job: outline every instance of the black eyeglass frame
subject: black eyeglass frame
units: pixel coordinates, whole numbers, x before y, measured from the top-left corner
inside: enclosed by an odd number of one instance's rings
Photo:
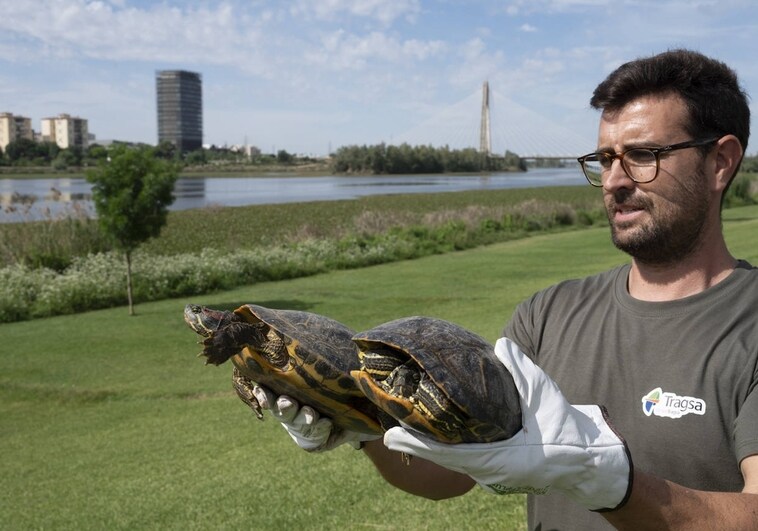
[[[595,157],[595,162],[600,162],[600,156],[606,157],[609,162],[608,167],[609,169],[615,159],[620,159],[622,167],[627,176],[633,181],[637,183],[646,183],[651,182],[656,179],[660,169],[660,155],[677,150],[695,147],[699,147],[714,143],[720,140],[721,136],[705,140],[691,140],[662,147],[637,147],[631,148],[620,153],[606,152],[594,152],[577,158],[585,177],[591,186],[602,187],[602,182],[597,183],[593,182],[587,173],[585,166],[585,162],[592,161],[591,157]],[[656,163],[656,168],[655,173],[651,179],[647,180],[640,180],[633,177],[624,162],[624,156],[628,153],[637,150],[645,150],[653,153]]]

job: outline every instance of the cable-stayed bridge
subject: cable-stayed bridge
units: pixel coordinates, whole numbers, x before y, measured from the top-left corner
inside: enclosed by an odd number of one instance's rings
[[[507,150],[526,159],[572,159],[592,149],[596,140],[584,137],[515,102],[496,93],[485,82],[483,90],[478,90],[459,102],[443,109],[427,120],[394,138],[391,144],[430,145],[436,147],[448,146],[452,149],[472,148],[502,156]]]

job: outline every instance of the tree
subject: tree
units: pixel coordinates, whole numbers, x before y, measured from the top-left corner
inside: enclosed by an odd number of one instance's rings
[[[204,149],[200,148],[200,149],[195,150],[188,153],[185,158],[186,163],[192,165],[202,165],[207,163],[207,159],[206,154]]]
[[[291,163],[294,157],[285,150],[279,150],[276,155],[277,161],[278,162],[283,164],[287,164]]]
[[[10,142],[6,147],[5,153],[9,160],[14,163],[23,160],[33,160],[37,154],[37,143],[30,139],[24,138],[17,138]]]
[[[167,140],[162,140],[154,150],[154,155],[159,158],[167,160],[176,160],[180,155],[175,144]]]
[[[108,153],[107,149],[103,146],[97,143],[93,143],[88,146],[86,154],[86,165],[95,165],[99,162],[107,159]]]
[[[96,211],[100,228],[113,243],[115,247],[124,253],[127,272],[127,293],[130,315],[134,315],[132,288],[131,259],[132,253],[142,242],[159,234],[167,219],[168,207],[174,201],[173,190],[178,174],[178,169],[173,163],[157,158],[152,148],[130,148],[118,146],[109,152],[109,159],[100,163],[96,169],[87,171],[87,181],[93,184],[92,198]]]
[[[71,166],[77,166],[77,159],[76,155],[72,150],[68,149],[64,149],[59,151],[52,164],[55,169],[62,170],[67,168]]]

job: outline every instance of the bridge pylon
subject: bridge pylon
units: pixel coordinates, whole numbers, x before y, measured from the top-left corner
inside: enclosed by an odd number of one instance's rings
[[[490,111],[489,100],[489,86],[488,81],[484,81],[482,89],[482,103],[480,129],[480,144],[479,151],[487,156],[491,155],[492,150],[491,137]]]

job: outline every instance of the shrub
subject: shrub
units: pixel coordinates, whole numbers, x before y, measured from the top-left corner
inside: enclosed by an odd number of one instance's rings
[[[756,189],[758,186],[758,179],[755,175],[739,174],[733,181],[724,198],[724,208],[754,204],[756,203]]]

